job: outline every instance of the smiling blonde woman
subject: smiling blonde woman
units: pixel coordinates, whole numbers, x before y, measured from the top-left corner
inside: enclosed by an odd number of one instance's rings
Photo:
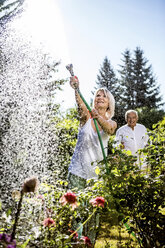
[[[78,135],[78,138],[74,153],[72,157],[71,162],[69,168],[69,173],[68,177],[69,183],[69,188],[78,190],[86,188],[86,180],[91,179],[97,180],[97,175],[95,172],[97,161],[103,160],[103,156],[97,132],[95,126],[93,118],[96,119],[102,140],[103,145],[106,155],[108,145],[109,135],[113,134],[117,126],[115,121],[111,120],[114,114],[115,102],[113,95],[106,89],[101,88],[96,91],[93,102],[93,108],[90,114],[81,98],[77,90],[79,86],[79,82],[77,77],[71,77],[70,80],[71,87],[75,89],[75,94],[76,100],[78,107],[78,111],[80,118],[80,127]],[[92,243],[90,247],[94,247],[95,242],[97,233],[97,229],[99,225],[99,215],[100,214],[96,213],[92,218],[85,226],[84,234],[89,237]],[[78,226],[79,224],[75,222],[75,226]]]
[[[80,118],[80,127],[76,146],[69,168],[69,187],[73,188],[77,187],[78,189],[85,188],[86,180],[91,179],[97,179],[97,176],[95,172],[97,161],[103,160],[102,152],[93,119],[94,118],[96,119],[102,140],[106,155],[107,154],[107,150],[109,135],[113,134],[117,126],[115,121],[111,120],[114,114],[115,102],[113,95],[106,89],[101,88],[96,91],[93,102],[93,108],[90,114],[76,89],[79,87],[79,82],[77,77],[71,77],[70,80],[71,87],[75,89],[75,94],[76,100],[78,107],[78,111]]]

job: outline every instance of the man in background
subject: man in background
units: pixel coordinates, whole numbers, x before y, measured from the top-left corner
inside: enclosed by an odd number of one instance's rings
[[[138,119],[138,115],[137,111],[133,110],[128,110],[125,114],[125,119],[127,123],[127,124],[119,128],[116,133],[116,139],[115,137],[116,143],[116,145],[119,146],[119,144],[121,148],[126,150],[131,151],[132,155],[137,156],[137,161],[141,169],[145,167],[144,156],[139,156],[137,152],[138,152],[139,149],[142,149],[147,145],[149,137],[148,136],[146,128],[144,125],[140,124],[137,123]]]

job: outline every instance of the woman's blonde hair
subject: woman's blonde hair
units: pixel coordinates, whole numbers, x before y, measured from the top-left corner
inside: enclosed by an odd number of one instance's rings
[[[113,96],[108,89],[104,88],[100,88],[98,89],[97,89],[94,95],[93,104],[93,108],[94,106],[94,104],[96,96],[99,91],[103,91],[106,97],[108,97],[109,103],[109,105],[106,112],[106,117],[107,115],[108,119],[110,119],[114,116],[115,104],[115,100]]]

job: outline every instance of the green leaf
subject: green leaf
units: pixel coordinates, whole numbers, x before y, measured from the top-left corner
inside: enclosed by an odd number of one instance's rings
[[[132,152],[129,150],[127,150],[126,153],[128,156],[132,155]]]
[[[22,248],[26,248],[32,236],[31,236],[19,247]]]
[[[12,210],[13,209],[9,208],[6,213],[7,217],[11,214]]]
[[[100,173],[100,169],[97,165],[96,167],[95,172],[98,176]]]

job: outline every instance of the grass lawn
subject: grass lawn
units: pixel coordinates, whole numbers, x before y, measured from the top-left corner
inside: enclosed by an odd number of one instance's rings
[[[107,247],[116,248],[126,247],[131,248],[139,248],[139,246],[135,238],[131,235],[128,232],[125,228],[124,226],[120,229],[119,230],[117,226],[114,226],[110,227],[110,225],[106,223],[105,225],[102,225],[98,238],[95,245],[95,248],[109,248]]]

